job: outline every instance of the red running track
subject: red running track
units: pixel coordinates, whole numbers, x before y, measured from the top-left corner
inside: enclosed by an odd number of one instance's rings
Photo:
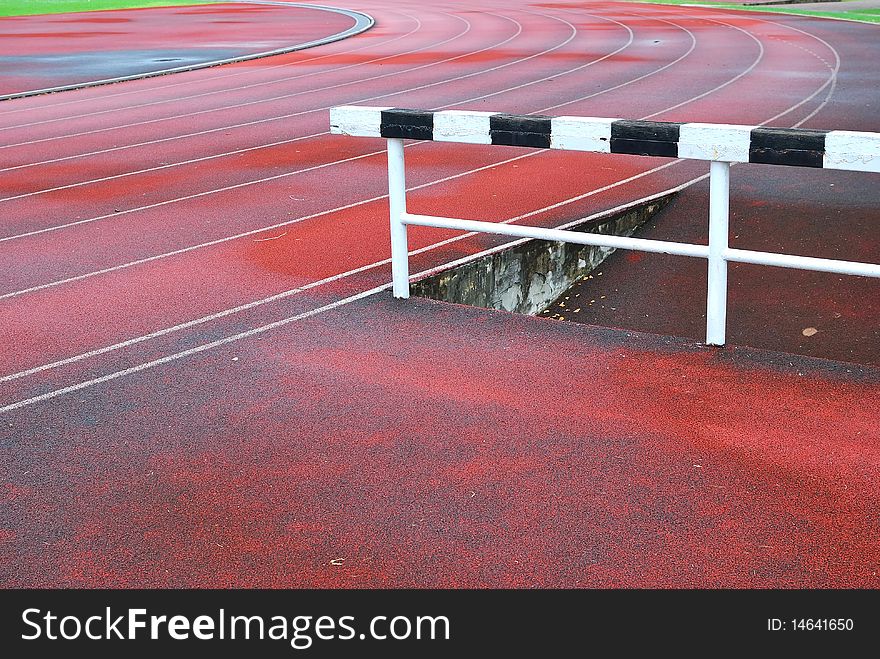
[[[878,557],[878,370],[739,350],[708,352],[677,342],[422,302],[392,303],[386,289],[389,279],[383,143],[328,136],[328,107],[347,103],[878,130],[869,54],[878,49],[872,26],[711,10],[607,3],[448,3],[428,7],[364,2],[356,8],[376,17],[377,27],[353,39],[267,60],[6,103],[0,121],[0,312],[7,351],[0,355],[4,485],[2,580],[5,585],[417,586],[876,586]],[[699,164],[629,157],[414,144],[407,148],[412,211],[554,226],[679,186],[705,173]],[[496,238],[412,229],[413,272],[424,271],[501,244]]]

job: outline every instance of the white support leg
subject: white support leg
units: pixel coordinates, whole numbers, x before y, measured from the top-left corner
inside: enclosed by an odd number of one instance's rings
[[[724,253],[728,249],[729,231],[729,185],[730,163],[724,162],[711,162],[710,167],[709,249],[708,268],[707,321],[706,341],[708,345],[724,346],[725,341],[727,306],[727,261]]]
[[[409,277],[408,254],[407,227],[403,220],[406,209],[406,196],[404,150],[403,139],[387,139],[389,198],[393,294],[394,298],[401,298],[405,299],[409,297]]]

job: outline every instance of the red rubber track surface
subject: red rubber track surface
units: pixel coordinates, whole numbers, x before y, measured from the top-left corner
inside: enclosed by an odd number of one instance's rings
[[[490,3],[357,3],[378,25],[355,39],[244,64],[6,103],[0,121],[0,319],[6,351],[0,354],[2,465],[2,584],[12,586],[600,586],[876,587],[878,580],[878,428],[880,373],[878,369],[746,350],[706,350],[677,341],[419,301],[393,302],[384,287],[390,279],[383,142],[326,135],[330,105],[361,104],[878,130],[875,27],[813,19],[616,3]],[[407,148],[411,211],[492,220],[513,219],[553,227],[679,185],[705,173],[703,164],[656,159],[415,143]],[[418,273],[501,244],[497,238],[413,228],[411,269]],[[703,295],[689,282],[682,294]]]
[[[0,17],[0,95],[5,95],[84,83],[233,58],[285,48],[342,32],[352,26],[354,20],[341,14],[308,8],[238,3],[186,7],[165,7],[12,17]]]

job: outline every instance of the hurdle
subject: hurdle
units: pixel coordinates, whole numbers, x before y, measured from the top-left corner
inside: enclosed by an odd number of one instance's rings
[[[395,298],[409,298],[409,275],[407,227],[412,225],[667,254],[707,259],[706,345],[724,346],[727,320],[727,263],[735,262],[879,278],[879,264],[730,248],[729,243],[729,199],[731,163],[748,163],[880,173],[880,134],[867,132],[778,128],[727,124],[658,122],[594,117],[522,115],[461,110],[429,111],[383,107],[340,106],[330,109],[331,133],[359,137],[387,139],[392,275],[392,292]],[[407,213],[406,199],[404,139],[484,145],[496,145],[710,161],[709,230],[708,245],[673,242]]]

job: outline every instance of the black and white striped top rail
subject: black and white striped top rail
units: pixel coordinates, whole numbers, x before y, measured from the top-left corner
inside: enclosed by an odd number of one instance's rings
[[[382,107],[340,106],[330,110],[331,132],[350,136],[392,138],[512,146],[689,159],[737,163],[742,162],[857,171],[880,172],[880,134],[868,132],[777,128],[728,124],[680,123],[569,116],[556,117],[454,110],[436,112]]]

